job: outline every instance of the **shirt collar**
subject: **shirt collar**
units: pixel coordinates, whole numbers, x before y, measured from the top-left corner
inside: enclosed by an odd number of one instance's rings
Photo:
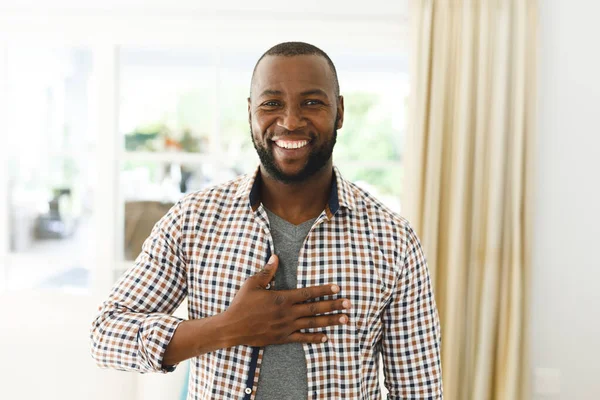
[[[332,181],[331,194],[326,209],[329,219],[338,211],[340,207],[345,207],[351,210],[356,206],[356,201],[352,193],[350,183],[343,178],[338,168],[334,166],[334,178]],[[261,180],[260,167],[257,167],[253,173],[245,175],[241,180],[236,193],[236,198],[247,199],[249,206],[255,211],[260,204],[260,184]]]

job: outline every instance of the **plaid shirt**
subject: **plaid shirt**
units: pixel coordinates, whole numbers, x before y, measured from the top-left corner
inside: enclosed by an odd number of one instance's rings
[[[338,293],[311,301],[346,297],[350,299],[349,321],[346,325],[304,329],[300,332],[324,332],[329,340],[322,344],[302,344],[306,355],[309,399],[381,399],[378,379],[379,353],[383,355],[385,383],[390,399],[442,399],[439,321],[426,261],[417,237],[407,221],[389,210],[366,192],[342,178],[335,167],[329,204],[316,220],[301,249],[298,262],[298,288],[337,283],[342,290]],[[139,372],[171,372],[175,367],[162,368],[163,355],[181,319],[171,315],[187,296],[189,318],[198,319],[224,312],[245,280],[263,268],[273,249],[268,217],[259,199],[260,172],[253,173],[214,188],[186,195],[155,225],[133,267],[115,284],[108,298],[101,306],[91,329],[92,355],[100,367]],[[254,399],[261,367],[263,348],[240,345],[204,354],[192,359],[188,399]]]

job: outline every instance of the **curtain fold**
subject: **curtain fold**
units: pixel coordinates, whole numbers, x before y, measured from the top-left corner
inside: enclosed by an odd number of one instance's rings
[[[512,400],[528,398],[527,320],[531,235],[531,186],[535,112],[535,91],[537,8],[534,0],[413,0],[411,5],[412,57],[411,71],[414,83],[410,103],[410,124],[407,137],[404,212],[419,234],[428,258],[442,325],[442,359],[445,399],[450,400]]]

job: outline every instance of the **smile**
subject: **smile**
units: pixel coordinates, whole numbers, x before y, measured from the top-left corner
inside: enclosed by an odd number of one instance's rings
[[[309,142],[309,140],[277,140],[273,142],[279,147],[286,149],[298,149],[306,146]]]

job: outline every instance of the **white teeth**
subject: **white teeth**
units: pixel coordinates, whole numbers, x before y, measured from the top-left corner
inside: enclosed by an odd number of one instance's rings
[[[303,147],[309,142],[308,140],[298,141],[291,141],[277,140],[275,143],[280,147],[287,149],[295,149]]]

